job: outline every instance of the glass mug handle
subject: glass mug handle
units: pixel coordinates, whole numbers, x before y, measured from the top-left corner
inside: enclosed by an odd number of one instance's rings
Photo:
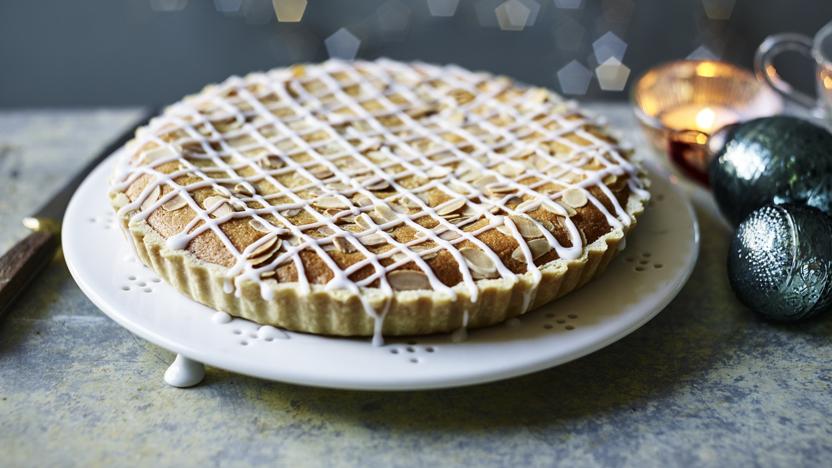
[[[773,63],[774,58],[781,53],[787,51],[796,51],[812,59],[812,39],[804,35],[793,33],[784,33],[767,37],[759,46],[754,57],[754,67],[757,78],[761,81],[766,83],[781,95],[814,112],[819,108],[817,100],[810,95],[798,90],[781,78]]]

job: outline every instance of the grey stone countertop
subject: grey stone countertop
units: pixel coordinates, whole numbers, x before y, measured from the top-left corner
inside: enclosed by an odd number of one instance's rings
[[[702,251],[692,278],[676,299],[650,323],[615,344],[571,363],[524,377],[479,386],[437,391],[382,393],[328,390],[258,380],[209,367],[204,384],[186,391],[165,386],[161,377],[173,355],[137,338],[103,315],[80,291],[59,258],[35,281],[0,324],[0,466],[92,465],[242,465],[379,466],[440,465],[523,466],[537,465],[612,466],[828,466],[832,451],[832,317],[786,327],[763,322],[737,302],[727,284],[725,261],[730,232],[718,217],[706,192],[689,186],[701,224]],[[137,110],[5,111],[0,112],[0,248],[3,252],[27,233],[18,221],[40,204],[87,159],[138,115]],[[593,105],[637,144],[643,142],[625,105]]]

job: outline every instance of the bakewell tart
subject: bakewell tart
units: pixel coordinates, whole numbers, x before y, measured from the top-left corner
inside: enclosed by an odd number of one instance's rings
[[[623,244],[649,198],[646,179],[631,156],[601,125],[549,90],[517,84],[506,77],[468,71],[458,67],[382,61],[329,61],[230,78],[168,107],[125,146],[109,194],[123,229],[141,261],[184,294],[215,309],[256,322],[316,334],[375,337],[437,333],[494,324],[519,315],[574,290],[602,272]]]

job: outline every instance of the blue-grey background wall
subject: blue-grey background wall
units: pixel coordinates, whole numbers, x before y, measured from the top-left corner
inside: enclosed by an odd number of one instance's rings
[[[329,55],[325,40],[342,28],[359,40],[358,58],[383,57],[455,63],[471,68],[498,72],[560,91],[571,91],[581,99],[625,99],[628,92],[603,90],[594,72],[599,57],[616,56],[631,72],[627,83],[654,63],[690,56],[714,55],[749,67],[756,45],[768,34],[790,30],[811,34],[832,18],[832,0],[508,0],[511,5],[501,10],[502,0],[310,0],[299,23],[278,22],[274,4],[291,9],[297,0],[0,0],[0,107],[118,106],[166,103],[227,76],[299,62],[325,60]],[[811,76],[807,60],[786,57],[788,73],[808,88]],[[588,69],[590,82],[584,93],[581,80]],[[455,5],[452,16],[435,16],[436,12],[447,12]],[[557,73],[573,61],[578,62],[561,75]]]

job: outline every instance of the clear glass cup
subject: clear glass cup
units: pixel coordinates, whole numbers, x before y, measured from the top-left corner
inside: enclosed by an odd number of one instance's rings
[[[763,41],[756,52],[754,64],[757,77],[788,99],[806,109],[817,117],[825,119],[832,124],[832,21],[818,31],[814,38],[794,33],[787,33],[770,36]],[[798,90],[781,78],[773,62],[774,58],[779,54],[788,51],[795,51],[813,59],[816,65],[817,96],[815,97]]]

